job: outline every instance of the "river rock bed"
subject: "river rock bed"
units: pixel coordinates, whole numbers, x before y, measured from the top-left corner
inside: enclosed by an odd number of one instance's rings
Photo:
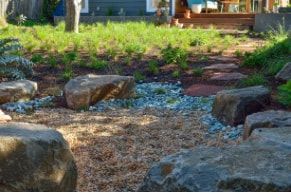
[[[234,140],[240,137],[242,133],[243,127],[242,125],[235,127],[226,126],[221,123],[211,115],[212,107],[215,96],[203,97],[195,97],[184,95],[181,83],[166,83],[155,82],[151,83],[138,83],[136,86],[136,97],[129,99],[114,99],[105,101],[101,101],[89,108],[89,111],[94,112],[103,112],[109,110],[116,110],[121,108],[132,109],[141,109],[152,108],[160,110],[166,109],[181,113],[186,116],[190,114],[190,112],[197,111],[201,111],[205,112],[200,121],[208,128],[208,134],[205,135],[212,137],[218,133],[222,133],[223,139],[227,139]],[[52,107],[55,97],[49,96],[47,97],[26,102],[7,103],[1,106],[2,109],[11,112],[16,112],[22,114],[26,114],[45,107]]]

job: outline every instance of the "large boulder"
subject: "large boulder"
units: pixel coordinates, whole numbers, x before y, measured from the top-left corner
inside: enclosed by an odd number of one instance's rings
[[[239,124],[243,124],[245,119],[247,115],[257,112],[261,111],[270,101],[270,90],[263,86],[255,86],[253,87],[244,88],[242,89],[224,90],[217,93],[213,106],[212,114],[216,117],[223,123],[225,124],[234,126]]]
[[[246,192],[250,191],[254,192],[267,191],[291,191],[291,137],[290,128],[282,129],[266,130],[242,144],[233,146],[228,146],[224,148],[210,147],[203,147],[193,150],[188,150],[166,157],[152,167],[146,176],[143,183],[138,191],[182,191],[201,192],[224,191],[241,191]]]
[[[287,127],[291,127],[291,112],[283,111],[268,110],[270,111],[255,113],[251,115],[247,116],[244,126],[244,131],[243,138],[244,140],[248,138],[251,134],[254,129],[259,128],[270,128]]]
[[[2,104],[10,102],[23,101],[29,100],[34,96],[37,91],[37,84],[38,83],[27,80],[17,80],[19,81],[3,82],[0,85],[0,104]]]
[[[275,77],[277,78],[277,79],[286,81],[291,80],[291,62],[290,62],[286,64],[280,72],[279,71]]]
[[[75,162],[69,147],[67,143],[59,132],[41,125],[30,124],[26,123],[6,123],[0,125],[0,191],[11,191],[15,192],[22,191],[74,191],[76,187],[77,173]]]
[[[118,99],[123,98],[131,98],[134,94],[134,89],[135,83],[134,78],[129,76],[107,75],[98,75],[88,74],[90,75],[80,76],[71,80],[66,84],[64,91],[68,107],[74,109],[79,109],[88,108],[89,106],[94,104],[101,100],[106,100],[114,98]]]

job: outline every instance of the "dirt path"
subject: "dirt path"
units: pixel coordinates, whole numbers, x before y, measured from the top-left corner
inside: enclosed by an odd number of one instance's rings
[[[12,114],[13,120],[18,121],[29,122],[43,124],[55,128],[63,134],[65,138],[69,143],[75,156],[78,168],[79,177],[78,184],[78,191],[135,191],[138,187],[150,166],[164,156],[177,152],[182,149],[192,148],[198,145],[215,145],[220,142],[212,141],[207,141],[204,137],[206,130],[199,121],[202,112],[193,112],[187,116],[173,112],[168,111],[146,110],[142,111],[132,110],[121,110],[102,113],[92,113],[88,112],[80,113],[65,109],[44,109],[29,115],[24,115]]]

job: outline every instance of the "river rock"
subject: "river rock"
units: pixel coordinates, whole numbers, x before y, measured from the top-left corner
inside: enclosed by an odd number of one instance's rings
[[[81,76],[77,77],[69,81],[66,85],[64,91],[68,107],[74,109],[80,109],[87,108],[91,105],[93,105],[102,100],[115,99],[120,99],[129,98],[134,96],[134,90],[135,82],[133,77],[129,76],[107,75],[99,75],[87,74],[89,75]]]
[[[225,90],[218,92],[215,99],[212,112],[214,116],[218,118],[222,123],[229,125],[235,126],[244,123],[246,116],[253,113],[261,111],[270,101],[270,90],[263,86],[255,86],[241,89]]]
[[[267,192],[272,191],[274,192],[283,191],[287,192],[291,190],[291,136],[290,129],[262,130],[262,133],[239,145],[231,146],[227,146],[223,148],[213,147],[201,147],[194,150],[186,150],[176,154],[168,156],[163,159],[152,167],[147,174],[138,191],[153,191],[157,192],[162,191],[170,192],[174,191],[179,192],[183,191],[194,192],[222,192],[220,191],[229,192],[260,192],[262,191]]]
[[[59,191],[75,191],[77,178],[77,172],[75,162],[69,146],[60,133],[45,126],[25,123],[11,123],[0,124],[0,191],[25,192],[30,191],[48,191],[52,192]]]
[[[280,80],[282,80],[286,81],[291,80],[291,62],[290,62],[286,64],[281,71],[279,71],[275,77]]]
[[[25,101],[29,100],[34,96],[37,91],[37,84],[38,83],[27,80],[17,80],[19,81],[3,82],[0,85],[0,104],[9,103],[7,102]]]
[[[251,134],[254,129],[259,128],[270,128],[287,127],[291,127],[291,112],[283,111],[268,110],[270,111],[255,113],[251,115],[247,116],[244,126],[244,131],[243,138],[244,140],[248,138]]]

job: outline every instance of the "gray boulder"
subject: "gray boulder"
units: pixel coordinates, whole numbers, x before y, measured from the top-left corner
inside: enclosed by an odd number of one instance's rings
[[[29,100],[34,96],[37,91],[37,84],[38,83],[27,80],[17,80],[19,81],[6,82],[2,82],[0,85],[0,104],[9,103],[7,102],[25,101]]]
[[[146,176],[142,185],[140,186],[139,191],[187,191],[196,192],[229,191],[257,192],[264,191],[291,191],[291,137],[290,128],[282,128],[284,129],[262,130],[260,134],[253,136],[249,140],[242,144],[234,146],[229,146],[222,148],[210,147],[201,147],[194,150],[186,150],[176,154],[166,157],[152,167]]]
[[[6,123],[0,125],[0,191],[11,191],[16,192],[23,191],[74,191],[76,187],[77,173],[75,162],[69,147],[67,143],[59,132],[41,125],[30,124],[26,123]]]
[[[247,116],[244,126],[244,131],[243,138],[244,140],[248,138],[251,134],[254,129],[259,128],[270,128],[287,127],[291,127],[291,112],[283,111],[278,111],[271,110],[263,112],[255,113],[251,115]]]
[[[263,86],[255,86],[253,87],[244,88],[242,89],[224,90],[217,93],[213,106],[212,114],[219,120],[223,123],[229,125],[235,126],[244,123],[246,116],[253,113],[261,111],[270,101],[270,90]]]
[[[80,109],[87,108],[91,105],[93,105],[99,101],[104,100],[112,99],[129,98],[134,96],[134,89],[135,83],[134,78],[129,76],[107,75],[98,75],[88,74],[90,75],[80,76],[75,78],[69,81],[66,85],[64,91],[68,107],[72,109]]]
[[[277,79],[286,81],[291,80],[291,62],[290,62],[286,64],[280,72],[279,71],[275,77],[277,78]]]

